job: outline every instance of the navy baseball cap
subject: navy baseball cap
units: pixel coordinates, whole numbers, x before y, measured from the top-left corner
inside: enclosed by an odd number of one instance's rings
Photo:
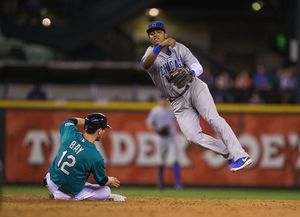
[[[111,128],[111,126],[107,124],[107,118],[104,114],[100,113],[91,113],[90,115],[89,113],[85,119],[84,130],[88,132],[89,133],[94,133],[97,129],[102,128],[100,129]]]
[[[166,32],[166,29],[164,23],[161,21],[155,21],[151,22],[148,26],[148,28],[146,32],[149,33],[152,31],[160,29],[158,30],[164,30],[162,31]]]

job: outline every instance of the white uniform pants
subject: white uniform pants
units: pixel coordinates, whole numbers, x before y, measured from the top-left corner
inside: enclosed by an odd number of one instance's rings
[[[50,179],[50,175],[48,172],[45,178],[46,178],[47,183],[47,187],[49,191],[54,197],[54,199],[59,200],[103,200],[108,199],[111,193],[111,189],[107,186],[101,186],[97,184],[93,184],[86,182],[84,187],[77,195],[73,196],[70,195],[62,192],[58,189],[57,185]]]
[[[236,160],[242,157],[248,157],[249,155],[245,152],[231,128],[228,124],[218,113],[213,99],[206,83],[197,78],[194,78],[188,90],[180,97],[171,103],[171,105],[181,130],[186,137],[188,141],[204,147],[224,156],[228,154],[228,159]],[[199,115],[210,124],[210,125],[221,139],[217,139],[203,133],[200,124]]]

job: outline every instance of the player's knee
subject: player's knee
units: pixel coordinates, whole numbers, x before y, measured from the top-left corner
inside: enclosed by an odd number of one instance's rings
[[[208,119],[209,124],[214,127],[217,127],[224,124],[225,123],[226,123],[225,119],[220,116],[217,117],[209,120]]]
[[[111,188],[107,186],[102,187],[105,188],[103,190],[104,198],[108,198],[110,196],[111,192]]]
[[[190,144],[194,143],[198,143],[199,139],[201,140],[201,138],[203,135],[203,133],[201,132],[191,132],[186,135],[187,140]]]

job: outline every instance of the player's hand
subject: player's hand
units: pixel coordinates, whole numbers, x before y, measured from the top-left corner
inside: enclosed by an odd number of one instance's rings
[[[165,46],[169,46],[174,47],[176,43],[176,40],[173,38],[169,38],[165,39],[162,43],[161,41],[160,46],[164,47]]]
[[[112,187],[119,187],[120,185],[120,181],[115,177],[108,177],[109,179],[109,185]]]

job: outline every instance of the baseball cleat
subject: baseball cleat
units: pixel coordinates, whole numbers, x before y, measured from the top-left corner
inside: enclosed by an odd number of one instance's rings
[[[111,201],[121,202],[125,202],[127,198],[124,196],[116,194],[110,194],[109,198],[107,198]]]
[[[252,163],[252,159],[249,157],[242,157],[235,161],[231,160],[229,160],[229,167],[230,171],[235,172],[251,164]]]

